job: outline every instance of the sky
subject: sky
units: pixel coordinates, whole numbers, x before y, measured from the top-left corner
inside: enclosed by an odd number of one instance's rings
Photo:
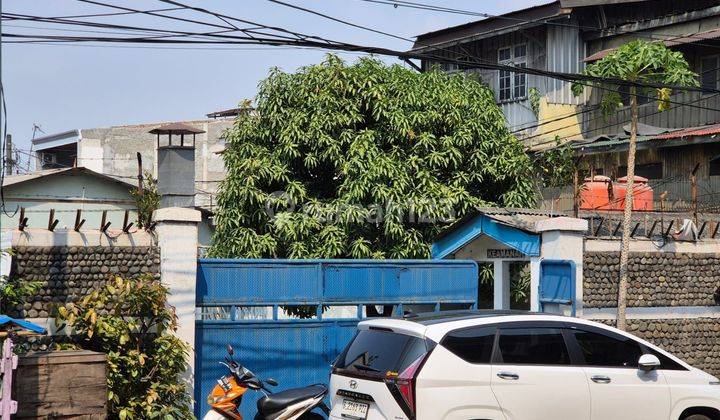
[[[234,107],[245,98],[254,98],[258,84],[274,66],[288,72],[322,61],[326,51],[277,47],[233,47],[229,49],[186,49],[175,47],[171,49],[107,46],[7,44],[2,43],[1,76],[6,95],[8,131],[17,147],[28,151],[35,123],[46,133],[36,132],[39,136],[75,129],[155,122],[201,119],[209,112]],[[403,50],[410,49],[411,43],[348,26],[264,0],[180,0],[185,4],[201,6],[219,13],[345,42]],[[284,0],[354,23],[409,38],[426,32],[481,19],[477,17],[398,7],[361,0]],[[3,12],[50,17],[118,11],[106,7],[73,0],[0,0]],[[497,14],[545,3],[550,0],[417,0],[425,3],[482,13]],[[93,19],[100,22],[191,31],[214,30],[208,27],[149,16],[126,15]],[[80,36],[97,35],[47,30],[58,26],[26,21],[2,21],[2,33],[37,33]],[[147,10],[169,7],[156,0],[99,0],[106,3]],[[174,11],[172,15],[223,24],[213,17],[189,11]],[[342,58],[352,62],[360,55],[341,53]],[[401,63],[395,58],[384,58],[388,63]]]

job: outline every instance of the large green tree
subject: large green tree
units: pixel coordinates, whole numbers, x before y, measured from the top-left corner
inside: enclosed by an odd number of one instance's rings
[[[601,78],[618,79],[639,84],[653,84],[683,86],[698,86],[697,74],[691,71],[682,53],[671,50],[661,43],[636,40],[623,45],[597,62],[590,65],[584,70],[585,74]],[[671,91],[667,88],[646,88],[642,86],[631,85],[629,89],[631,117],[631,129],[627,165],[627,188],[624,206],[622,240],[619,272],[617,328],[626,329],[626,318],[629,248],[631,232],[631,221],[634,193],[633,193],[638,120],[638,96],[648,97],[657,96],[659,111],[669,109]],[[618,90],[620,86],[603,83],[590,83],[601,88],[601,105],[606,115],[614,112],[619,106],[623,106]],[[581,94],[585,88],[583,84],[575,83],[572,88],[576,95]]]
[[[223,156],[229,174],[219,187],[213,244],[208,255],[216,257],[359,258],[427,258],[431,241],[448,219],[461,216],[476,205],[528,206],[536,199],[531,162],[521,143],[510,134],[491,90],[472,76],[462,74],[448,75],[438,71],[418,73],[396,65],[388,66],[375,59],[364,58],[349,66],[332,54],[323,63],[303,68],[292,74],[275,69],[260,85],[255,112],[240,116],[226,135],[228,147]]]

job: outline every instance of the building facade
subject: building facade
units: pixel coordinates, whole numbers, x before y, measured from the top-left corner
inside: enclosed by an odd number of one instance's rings
[[[157,161],[157,136],[149,132],[168,123],[151,123],[149,124],[126,125],[101,128],[77,129],[37,138],[32,141],[37,158],[36,165],[38,169],[48,169],[81,166],[92,170],[136,185],[139,165],[137,154],[141,153],[142,171],[152,174],[156,179],[158,174]],[[211,212],[218,184],[225,176],[225,167],[219,152],[224,150],[223,132],[232,126],[234,120],[227,118],[186,121],[181,122],[204,132],[195,136],[195,177],[196,205]]]
[[[535,152],[541,152],[570,141],[581,159],[583,174],[603,174],[613,177],[624,176],[630,116],[628,91],[620,89],[623,104],[617,112],[607,117],[598,107],[604,90],[587,88],[581,96],[572,95],[570,82],[545,76],[492,69],[481,69],[474,66],[504,64],[562,73],[579,73],[589,63],[600,59],[619,46],[637,38],[661,43],[683,54],[704,88],[718,89],[720,84],[720,6],[716,1],[624,0],[610,2],[593,0],[560,0],[551,3],[421,35],[417,39],[412,51],[460,60],[468,65],[450,64],[431,59],[423,60],[422,69],[438,66],[448,72],[463,71],[477,74],[492,90],[507,119],[507,126]],[[642,144],[638,156],[638,174],[650,179],[650,185],[667,194],[668,201],[684,207],[691,198],[691,172],[695,173],[706,202],[720,200],[720,151],[716,137],[720,130],[720,93],[673,92],[671,109],[660,112],[655,101],[649,99],[655,92],[645,92],[639,99]],[[570,210],[572,206],[572,188],[544,191],[543,207],[555,210]]]

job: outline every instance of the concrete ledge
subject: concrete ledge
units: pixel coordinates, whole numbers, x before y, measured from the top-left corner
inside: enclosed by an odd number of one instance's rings
[[[168,207],[156,210],[153,212],[152,219],[155,222],[174,222],[197,223],[201,223],[201,212],[197,210],[188,208],[178,207]]]
[[[630,243],[630,252],[636,252],[679,253],[702,253],[715,254],[720,253],[720,240],[702,240],[695,242],[681,242],[677,241],[668,242],[659,248],[655,242],[649,239],[636,237]],[[619,237],[615,239],[585,239],[585,252],[619,252],[621,248],[621,241]]]
[[[120,230],[109,230],[105,233],[95,230],[82,230],[79,232],[72,230],[58,229],[54,231],[40,228],[26,228],[23,232],[16,229],[10,230],[3,229],[3,236],[7,235],[11,235],[11,246],[15,247],[22,246],[117,246],[124,247],[155,246],[155,239],[149,232],[142,230],[138,230],[134,232],[125,233]]]
[[[536,232],[559,231],[568,231],[585,233],[588,229],[588,220],[568,217],[558,217],[554,218],[550,218],[536,222]]]
[[[679,306],[675,307],[628,307],[626,315],[628,319],[685,319],[708,318],[720,318],[720,306]],[[615,320],[617,315],[617,308],[585,308],[581,317],[586,319],[597,320]]]

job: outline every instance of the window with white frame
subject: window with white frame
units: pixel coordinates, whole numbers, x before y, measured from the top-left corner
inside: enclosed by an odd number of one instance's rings
[[[513,72],[506,70],[499,70],[498,75],[498,97],[501,102],[506,101],[523,99],[527,97],[527,81],[526,74],[522,73]],[[527,44],[518,44],[513,46],[498,49],[498,63],[501,64],[514,66],[520,68],[525,68],[527,60]]]

